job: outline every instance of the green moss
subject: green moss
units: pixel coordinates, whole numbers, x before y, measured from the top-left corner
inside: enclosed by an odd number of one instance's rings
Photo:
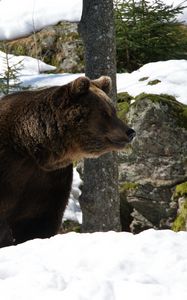
[[[175,195],[176,197],[180,197],[185,196],[187,195],[187,182],[185,182],[176,186]]]
[[[122,193],[128,190],[133,190],[138,188],[138,184],[133,182],[124,182],[120,187],[120,193]]]
[[[126,102],[130,104],[130,101],[135,98],[133,98],[133,97],[126,92],[120,92],[122,93],[118,93],[117,96],[117,103]]]
[[[140,81],[144,81],[148,79],[150,77],[143,77],[138,80]]]
[[[185,107],[184,108],[182,114],[183,117],[186,121],[187,119],[187,106]]]
[[[79,233],[80,233],[80,224],[79,224],[76,222],[69,220],[67,220],[63,222],[61,233],[67,233],[73,231]]]
[[[179,213],[172,226],[172,229],[177,232],[178,231],[182,230],[186,230],[187,222],[187,181],[181,184],[177,185],[175,189],[174,195],[173,195],[175,199],[178,199],[182,197],[183,199],[181,206],[179,210]]]
[[[184,202],[181,206],[180,212],[173,224],[172,226],[172,230],[174,230],[176,232],[184,230],[186,230],[187,218],[187,197],[184,201]]]
[[[137,101],[139,101],[143,100],[148,99],[154,102],[164,102],[168,103],[169,101],[169,104],[173,102],[180,104],[175,98],[175,97],[172,96],[167,94],[163,94],[157,95],[159,94],[152,94],[142,93],[135,97],[136,102]]]
[[[118,103],[117,106],[117,114],[119,118],[123,121],[126,121],[126,115],[129,109],[129,104],[126,102],[122,103],[124,102],[120,103]]]
[[[151,81],[150,81],[146,84],[149,85],[155,85],[161,82],[160,80],[156,79]]]
[[[117,96],[117,114],[118,116],[121,120],[126,121],[126,115],[129,110],[130,103],[133,98],[133,97],[126,92],[121,92],[123,93],[118,93]]]
[[[166,106],[170,107],[170,112],[172,116],[173,114],[173,119],[176,120],[179,126],[187,129],[187,105],[185,105],[177,101],[173,96],[166,94],[161,94],[159,95],[155,94],[151,94],[141,93],[141,94],[135,97],[135,103],[132,105],[137,105],[139,101],[141,101],[147,99],[153,102],[162,104],[163,105],[168,105]]]

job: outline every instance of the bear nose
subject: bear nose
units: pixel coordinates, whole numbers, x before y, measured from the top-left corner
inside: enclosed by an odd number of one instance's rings
[[[126,133],[128,137],[129,141],[130,143],[136,135],[136,133],[133,129],[129,128]]]

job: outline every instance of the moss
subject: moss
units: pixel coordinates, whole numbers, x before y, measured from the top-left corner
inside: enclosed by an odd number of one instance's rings
[[[141,101],[147,99],[153,102],[162,104],[163,105],[168,105],[166,106],[170,107],[170,112],[173,117],[174,120],[176,120],[179,126],[187,129],[187,105],[181,103],[176,100],[175,97],[172,96],[167,94],[161,94],[159,95],[155,94],[151,94],[141,93],[141,94],[135,97],[135,103],[132,105],[137,105],[139,101]]]
[[[16,44],[14,50],[17,55],[26,55],[27,53],[26,47],[24,45],[20,44]]]
[[[117,112],[118,116],[121,120],[126,121],[126,115],[129,110],[130,103],[133,98],[133,97],[126,92],[121,92],[123,93],[118,93],[117,96]]]
[[[124,102],[126,102],[130,104],[130,101],[135,98],[133,98],[133,97],[126,92],[120,92],[122,93],[118,93],[117,96],[117,103]]]
[[[81,229],[80,231],[81,227],[80,224],[79,224],[76,222],[69,220],[65,220],[67,221],[64,221],[61,229],[59,233],[67,233],[73,231],[79,233],[80,233]]]
[[[179,213],[174,222],[172,226],[172,229],[177,232],[178,231],[182,230],[186,230],[187,224],[187,181],[176,186],[173,197],[176,199],[182,198],[181,204],[179,209]]]
[[[186,120],[187,120],[187,106],[185,107],[184,108],[182,113],[182,117]]]
[[[185,198],[185,199],[181,206],[179,215],[177,217],[174,222],[172,226],[172,230],[174,230],[176,232],[184,230],[186,230],[187,218],[187,198]]]
[[[160,80],[156,79],[151,81],[150,81],[146,84],[149,85],[155,85],[161,82]]]
[[[174,102],[180,104],[175,98],[175,97],[172,96],[167,94],[163,94],[157,95],[159,94],[152,94],[142,93],[135,97],[136,102],[137,101],[142,101],[140,100],[148,99],[154,102],[165,102],[170,103]]]
[[[117,106],[117,114],[119,118],[123,121],[126,121],[126,115],[129,109],[129,104],[126,102],[122,103],[124,102],[120,103],[118,103]]]
[[[187,182],[185,182],[176,186],[175,195],[176,197],[180,197],[185,196],[187,195]]]
[[[137,189],[139,185],[137,183],[131,182],[123,182],[125,183],[121,184],[120,189],[120,193],[121,193],[125,192],[129,190],[133,190]]]
[[[143,77],[138,80],[140,81],[144,81],[148,79],[150,77]]]
[[[60,21],[58,25],[50,26],[41,30],[41,31],[24,38],[18,40],[5,42],[0,42],[0,49],[4,50],[4,43],[7,47],[9,53],[16,55],[28,55],[32,57],[38,58],[45,62],[45,63],[53,65],[57,67],[57,70],[53,71],[53,73],[65,72],[80,73],[84,71],[84,61],[83,46],[80,38],[77,31],[77,26],[75,23],[63,22]],[[63,69],[62,62],[66,58],[72,57],[72,54],[77,65],[71,67],[71,62],[69,67],[67,63],[67,68]]]

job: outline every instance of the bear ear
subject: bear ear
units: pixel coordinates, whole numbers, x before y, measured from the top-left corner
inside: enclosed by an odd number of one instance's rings
[[[87,77],[82,77],[84,76],[80,77],[71,82],[70,85],[71,93],[74,95],[80,95],[88,92],[90,85],[90,79]]]
[[[99,88],[103,90],[106,94],[109,94],[111,90],[112,86],[112,81],[110,77],[108,76],[101,76],[100,78],[90,81]]]

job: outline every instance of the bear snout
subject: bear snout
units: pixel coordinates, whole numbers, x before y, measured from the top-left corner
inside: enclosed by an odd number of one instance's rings
[[[132,142],[133,138],[136,136],[136,132],[131,128],[129,127],[124,123],[120,120],[118,118],[117,121],[113,124],[113,128],[107,133],[107,137],[108,141],[114,145],[115,145],[117,151],[118,150],[124,148],[128,143]]]
[[[129,141],[130,143],[136,135],[136,132],[131,128],[129,128],[126,133],[128,137]]]

